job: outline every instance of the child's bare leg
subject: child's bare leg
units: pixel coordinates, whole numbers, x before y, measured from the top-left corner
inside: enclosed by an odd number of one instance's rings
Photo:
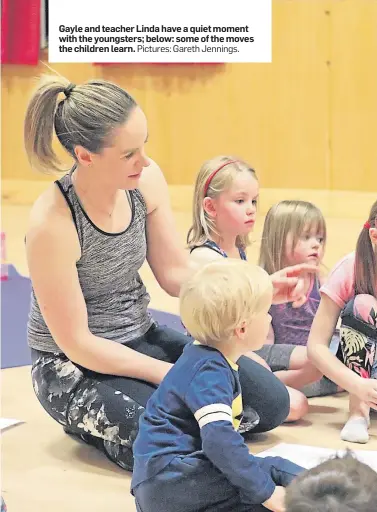
[[[285,422],[293,422],[298,420],[304,417],[308,413],[309,407],[308,401],[305,395],[301,392],[293,388],[287,387],[288,392],[290,397],[290,409],[289,414]]]
[[[307,349],[303,346],[296,346],[292,352],[289,363],[289,369],[275,372],[275,375],[287,386],[297,389],[301,389],[305,386],[321,379],[323,375],[319,371],[309,360],[307,356]]]

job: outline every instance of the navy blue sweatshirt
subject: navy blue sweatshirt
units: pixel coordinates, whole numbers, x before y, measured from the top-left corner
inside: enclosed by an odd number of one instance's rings
[[[134,457],[134,468],[131,489],[161,472],[177,456],[192,455],[209,459],[239,491],[243,502],[247,504],[260,504],[268,500],[276,488],[271,476],[259,466],[259,459],[250,454],[243,438],[237,430],[242,418],[242,398],[237,365],[226,359],[217,349],[195,343],[187,346],[181,356],[149,400],[145,411],[140,419],[140,430],[133,447]]]

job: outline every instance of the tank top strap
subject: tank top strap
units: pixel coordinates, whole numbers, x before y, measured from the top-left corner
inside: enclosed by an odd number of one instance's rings
[[[71,177],[73,169],[72,171],[53,183],[56,184],[64,198],[71,212],[72,217],[77,231],[78,231],[78,227],[77,218],[75,210],[74,205],[70,197],[70,190],[73,186]]]
[[[239,253],[242,260],[247,261],[247,258],[246,253],[243,248],[239,248]]]
[[[217,243],[211,240],[207,240],[202,244],[191,248],[190,253],[194,250],[201,247],[206,247],[216,252],[225,258],[229,258],[227,254],[224,250],[219,247]],[[241,248],[239,248],[239,252],[241,260],[247,261],[247,259],[245,251]]]

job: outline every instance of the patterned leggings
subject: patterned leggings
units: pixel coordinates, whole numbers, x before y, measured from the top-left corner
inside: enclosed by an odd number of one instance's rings
[[[155,385],[139,380],[96,373],[74,364],[63,353],[48,353],[33,350],[32,381],[35,393],[41,404],[51,417],[60,423],[66,432],[79,437],[84,441],[104,452],[107,457],[124,469],[132,471],[133,463],[132,446],[138,432],[139,419],[149,398],[156,389]],[[259,418],[259,422],[252,432],[265,432],[279,426],[287,417],[289,410],[289,396],[284,385],[269,371],[247,357],[241,357],[238,362],[245,409],[250,408],[254,410]],[[173,364],[178,359],[187,343],[191,341],[188,337],[167,327],[153,326],[145,335],[130,342],[127,346],[139,352]],[[244,433],[249,428],[244,424]]]
[[[377,301],[373,296],[360,294],[348,303],[343,310],[341,316],[340,345],[337,356],[343,361],[346,366],[363,378],[377,378]]]

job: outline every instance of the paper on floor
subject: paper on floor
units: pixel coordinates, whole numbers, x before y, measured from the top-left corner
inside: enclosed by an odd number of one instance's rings
[[[298,445],[282,443],[270,449],[255,455],[262,457],[271,456],[280,456],[289,460],[308,469],[318,465],[322,462],[338,454],[340,456],[344,454],[346,450],[335,450],[302,445]],[[358,459],[371,467],[377,472],[377,451],[370,451],[352,450],[353,455]]]
[[[21,420],[4,418],[0,418],[0,431],[2,431],[9,428],[17,425],[23,423]]]

